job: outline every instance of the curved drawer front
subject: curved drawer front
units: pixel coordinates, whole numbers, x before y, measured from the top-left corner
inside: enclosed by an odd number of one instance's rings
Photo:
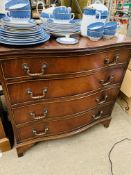
[[[29,78],[31,79],[35,77],[42,77],[55,74],[57,75],[62,74],[69,74],[96,69],[103,67],[109,66],[116,65],[120,63],[125,63],[128,61],[129,55],[129,50],[124,48],[121,50],[114,50],[106,52],[95,54],[84,56],[79,56],[63,58],[55,57],[57,58],[48,58],[42,57],[39,55],[35,54],[35,58],[27,56],[21,57],[21,59],[13,58],[15,59],[4,61],[2,64],[5,79],[10,79],[23,77],[24,78]]]
[[[124,68],[117,68],[115,69],[108,69],[104,71],[100,71],[94,74],[88,76],[78,77],[65,79],[61,79],[43,80],[31,81],[20,83],[12,84],[8,85],[8,89],[10,97],[11,103],[12,104],[16,104],[25,102],[41,100],[46,99],[50,99],[59,97],[63,97],[72,96],[100,89],[103,87],[121,82],[123,76]]]
[[[87,76],[64,79],[42,80],[23,82],[24,83],[9,84],[8,87],[9,94],[10,96],[11,104],[16,104],[24,102],[34,101],[46,99],[50,99],[59,97],[63,97],[72,96],[100,89],[109,85],[122,82],[121,81],[123,76],[124,68],[118,68],[114,69],[108,69],[104,71],[100,71],[94,74]]]
[[[19,136],[20,140],[21,141],[34,138],[41,137],[55,136],[62,134],[71,132],[79,129],[93,122],[101,119],[107,116],[110,116],[113,106],[114,105],[105,105],[105,106],[98,108],[97,108],[86,113],[84,113],[78,116],[76,116],[72,118],[68,118],[61,120],[57,120],[45,122],[36,123],[17,129],[18,131]]]
[[[27,123],[32,121],[47,120],[48,120],[61,117],[67,117],[70,115],[74,115],[88,110],[99,105],[101,105],[111,101],[114,101],[119,91],[119,88],[110,88],[112,89],[107,89],[91,95],[78,97],[74,99],[68,100],[69,101],[63,100],[55,102],[42,102],[38,104],[32,105],[27,105],[29,106],[17,108],[13,110],[14,116],[14,120],[16,124],[22,124]]]

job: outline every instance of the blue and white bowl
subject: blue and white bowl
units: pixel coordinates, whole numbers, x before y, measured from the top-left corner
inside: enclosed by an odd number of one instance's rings
[[[95,31],[100,32],[104,30],[104,23],[100,22],[97,22],[93,23],[88,26],[88,30],[93,31]]]
[[[4,18],[6,15],[2,13],[0,13],[0,19]]]
[[[22,4],[18,3],[20,4],[15,4],[9,7],[8,9],[9,11],[12,10],[30,10],[30,5],[27,3],[20,3]]]
[[[74,14],[72,13],[53,13],[53,18],[56,20],[70,20],[74,19]]]
[[[31,17],[31,12],[29,11],[23,11],[15,10],[11,10],[11,11],[7,13],[7,16],[11,18],[12,20],[15,19],[13,20],[17,19],[15,20],[28,19],[26,18],[30,19]]]
[[[29,18],[30,20],[31,16],[31,10],[29,8],[29,4],[21,3],[23,4],[18,4],[10,6],[8,9],[8,11],[7,16],[11,18],[16,18],[18,19]]]
[[[71,13],[71,8],[70,7],[62,6],[58,6],[60,7],[55,7],[55,9],[53,11],[53,18],[55,21],[55,22],[59,21],[58,22],[62,23],[66,21],[68,21],[68,22],[73,19],[74,19],[74,13]]]
[[[117,28],[117,22],[107,22],[104,27],[104,29],[112,30],[116,30]]]
[[[104,33],[103,37],[107,39],[109,39],[115,36],[116,32],[116,30],[112,30],[104,29]]]
[[[53,14],[57,14],[61,13],[66,14],[71,13],[71,7],[61,6],[57,7],[55,7],[55,10],[54,8]]]
[[[87,36],[88,36],[90,40],[95,41],[97,41],[101,39],[103,35],[103,31],[100,32],[88,30],[87,32]]]
[[[49,14],[49,13],[42,12],[41,14],[41,18],[47,19],[52,18],[53,18],[53,14]]]
[[[31,9],[30,2],[29,0],[9,0],[5,5],[5,10],[9,10],[9,8],[15,5],[22,4],[26,4],[29,6],[24,7],[27,9],[25,10],[30,10]],[[16,7],[17,9],[19,8],[17,7]]]
[[[104,35],[111,35],[111,36],[116,34],[116,30],[112,30],[104,29]]]

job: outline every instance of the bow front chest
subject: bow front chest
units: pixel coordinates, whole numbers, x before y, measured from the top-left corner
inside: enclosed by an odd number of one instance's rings
[[[41,45],[33,47],[17,48],[0,46],[0,75],[2,86],[3,88],[10,119],[12,123],[13,128],[16,141],[16,147],[18,156],[22,156],[25,151],[31,146],[37,142],[47,140],[65,137],[81,132],[96,124],[101,123],[106,127],[108,127],[111,119],[111,113],[121,85],[131,54],[131,38],[123,38],[120,36],[111,40],[103,40],[96,42],[89,41],[87,38],[80,38],[80,43],[73,46],[61,45],[52,40]]]

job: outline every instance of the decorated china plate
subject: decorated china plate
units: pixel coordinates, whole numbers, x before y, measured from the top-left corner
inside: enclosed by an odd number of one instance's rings
[[[59,37],[66,36],[68,33],[71,37],[73,35],[80,34],[80,32],[74,32],[76,33],[71,32],[73,33],[69,32],[71,33],[65,32],[55,32],[45,31],[48,33],[54,36],[58,37],[59,35]]]
[[[6,39],[6,40],[17,41],[32,41],[40,39],[46,37],[46,35],[47,33],[43,31],[43,32],[38,35],[26,36],[22,36],[24,37],[18,36],[20,35],[15,36],[3,33],[0,33],[0,37]]]
[[[52,18],[50,19],[49,19],[46,21],[51,23],[58,24],[62,24],[67,25],[75,23],[81,25],[81,19],[77,19],[65,20],[56,20]]]
[[[46,34],[44,30],[43,32],[36,33],[35,35],[18,35],[20,34],[15,35],[3,32],[0,32],[0,36],[8,37],[13,38],[35,38],[40,36],[44,36]]]
[[[43,38],[35,41],[27,41],[29,42],[20,41],[18,42],[10,40],[9,39],[0,37],[0,43],[8,45],[13,45],[18,46],[22,45],[21,46],[27,45],[31,45],[43,43],[49,40],[50,39],[50,35],[46,34]]]
[[[4,19],[3,17],[1,21],[5,24],[4,25],[15,27],[18,28],[16,27],[21,27],[26,26],[31,27],[36,25],[36,21],[33,19],[23,18],[25,19],[14,18],[4,17]]]
[[[65,23],[56,23],[56,21],[52,19],[49,19],[45,22],[50,23],[58,25],[62,25],[61,24],[65,26],[68,25],[66,26],[73,24],[81,25],[81,19],[73,19],[69,21],[68,20],[68,24],[67,22]]]
[[[45,38],[46,36],[46,35],[40,38],[30,38],[26,39],[26,38],[21,39],[17,38],[11,38],[7,37],[9,38],[1,36],[0,38],[2,38],[2,39],[10,42],[14,42],[18,43],[16,42],[20,43],[18,42],[22,43],[20,42],[24,43],[31,42],[35,42]]]
[[[31,38],[33,39],[36,38],[34,39],[38,38],[37,39],[45,36],[46,34],[46,32],[42,32],[34,35],[25,35],[27,36],[23,35],[24,36],[18,35],[12,35],[4,33],[0,33],[0,36],[4,37],[9,38],[22,39],[20,40],[24,39],[22,40],[29,38],[27,39],[31,39]]]
[[[5,28],[1,27],[0,28],[0,32],[2,32],[10,34],[25,35],[23,34],[33,35],[42,31],[44,30],[39,26],[36,26],[36,30],[31,30],[33,31],[29,30],[20,30],[22,29],[18,30],[18,29],[11,31],[5,30]]]
[[[56,41],[61,44],[71,45],[79,43],[78,42],[78,40],[74,38],[70,38],[69,36],[69,38],[65,37],[60,37],[62,38],[57,38]]]

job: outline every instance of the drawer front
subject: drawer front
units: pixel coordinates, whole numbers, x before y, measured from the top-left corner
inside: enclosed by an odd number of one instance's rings
[[[107,116],[110,116],[112,109],[113,105],[105,105],[105,106],[92,110],[86,113],[84,113],[78,116],[76,116],[72,118],[68,118],[61,120],[57,120],[45,122],[36,123],[17,129],[18,131],[19,137],[21,142],[22,141],[28,139],[30,139],[40,137],[45,137],[58,135],[71,132],[72,131],[78,130],[78,129],[83,127],[97,120],[99,120]]]
[[[104,90],[97,93],[95,93],[91,95],[78,97],[74,99],[68,100],[69,101],[66,100],[54,102],[42,102],[38,104],[33,105],[29,105],[25,107],[23,107],[17,108],[13,110],[14,116],[14,120],[16,124],[22,124],[27,123],[32,121],[47,120],[48,120],[61,117],[67,117],[70,115],[74,115],[88,110],[99,105],[106,104],[104,103],[110,102],[115,100],[119,91],[119,90],[118,86],[117,88],[113,88]]]
[[[109,66],[116,65],[120,63],[125,63],[128,61],[129,55],[129,50],[124,48],[120,49],[122,50],[114,50],[107,52],[85,56],[79,56],[63,58],[46,58],[36,54],[34,59],[28,56],[24,56],[23,58],[19,59],[15,59],[4,61],[2,64],[4,75],[5,79],[21,78],[19,77],[27,78],[42,77],[55,74],[70,74],[78,72],[86,71],[103,67]]]
[[[78,77],[65,79],[61,79],[43,80],[31,81],[20,83],[12,84],[8,85],[8,89],[11,102],[11,104],[16,104],[25,102],[34,101],[45,99],[50,99],[60,97],[72,96],[100,89],[103,87],[121,82],[123,76],[122,76],[124,72],[124,68],[116,68],[114,69],[108,69],[104,71],[100,71],[94,74],[88,76]]]

